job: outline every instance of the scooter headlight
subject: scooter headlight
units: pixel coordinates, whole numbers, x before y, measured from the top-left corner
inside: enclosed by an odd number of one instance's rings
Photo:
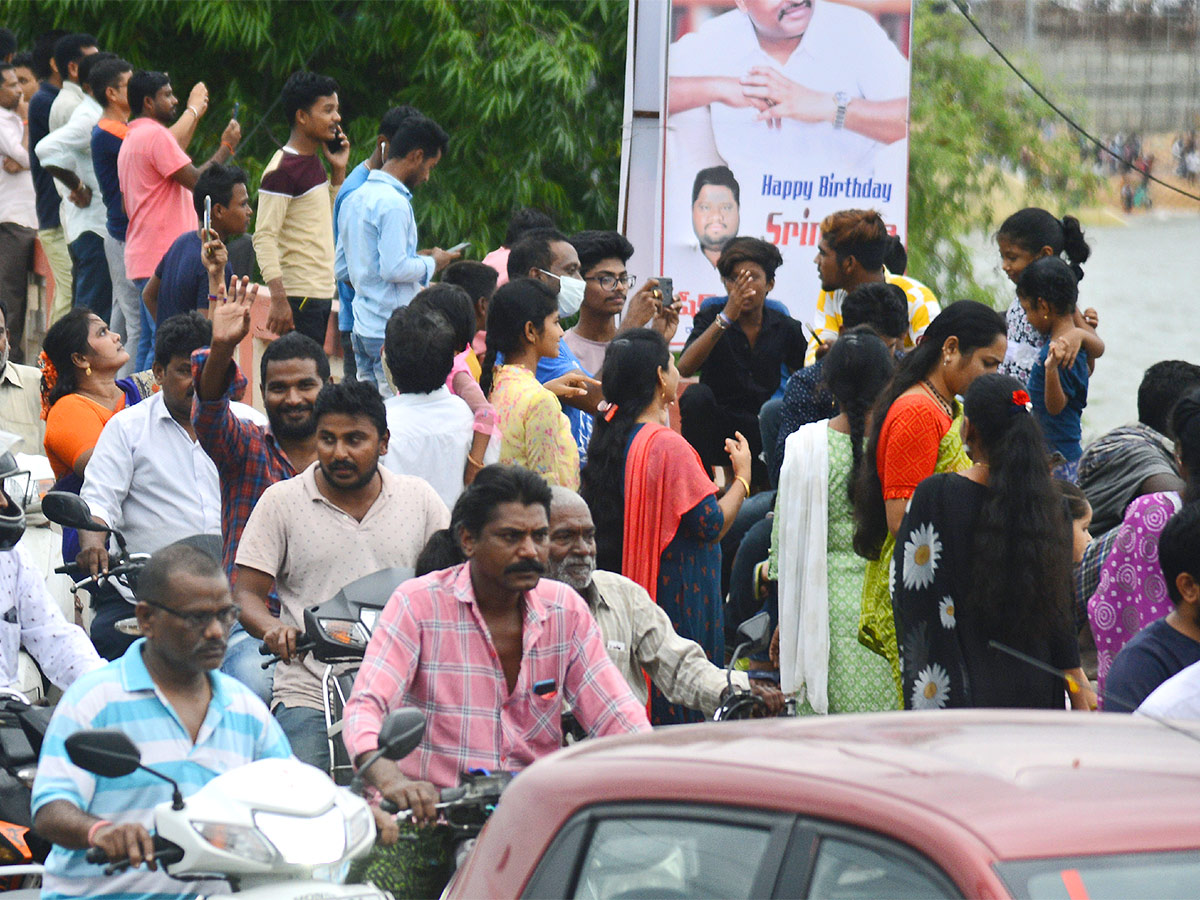
[[[346,818],[346,848],[352,848],[368,838],[373,826],[373,816],[369,807],[364,805]]]
[[[208,843],[222,851],[267,865],[271,864],[275,859],[276,854],[274,849],[255,828],[221,823],[211,823],[195,822],[193,827]]]
[[[300,817],[259,811],[254,814],[254,820],[258,830],[262,832],[288,864],[316,866],[340,861],[345,853],[347,835],[344,815],[340,807],[334,806],[323,814],[313,817]]]
[[[368,640],[368,636],[360,624],[351,620],[322,618],[317,620],[320,627],[329,640],[353,649],[365,651]]]

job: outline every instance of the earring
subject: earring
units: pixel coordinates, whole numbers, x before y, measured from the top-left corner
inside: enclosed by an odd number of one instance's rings
[[[92,372],[92,370],[89,363],[85,371],[85,375],[87,376],[91,376]]]

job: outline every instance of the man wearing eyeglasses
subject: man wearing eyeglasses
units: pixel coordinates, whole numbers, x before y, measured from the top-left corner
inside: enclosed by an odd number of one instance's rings
[[[157,551],[141,572],[137,587],[136,617],[143,636],[122,657],[77,680],[65,693],[51,720],[44,739],[31,803],[36,831],[56,844],[46,861],[43,897],[195,896],[195,885],[173,879],[155,865],[149,831],[155,805],[171,798],[171,786],[161,779],[136,775],[114,779],[100,779],[71,764],[64,745],[68,735],[83,729],[120,728],[140,747],[143,762],[177,781],[185,798],[224,771],[263,758],[287,758],[292,754],[286,737],[261,700],[239,682],[216,671],[224,657],[229,632],[238,613],[219,559],[180,542]],[[132,866],[120,874],[105,876],[101,867],[85,862],[86,850],[100,846],[112,859],[129,856]]]
[[[649,279],[633,296],[626,311],[626,298],[638,279],[626,272],[626,263],[635,250],[624,236],[614,231],[583,231],[572,236],[569,241],[578,254],[585,290],[577,324],[565,333],[564,341],[587,370],[598,378],[608,345],[619,331],[648,326],[659,332],[669,343],[678,327],[680,304],[671,298],[663,298],[657,280]],[[617,316],[622,316],[619,328]]]

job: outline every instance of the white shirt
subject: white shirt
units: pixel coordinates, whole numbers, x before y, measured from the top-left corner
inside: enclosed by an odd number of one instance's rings
[[[84,483],[80,493],[93,513],[124,534],[131,552],[151,552],[193,534],[221,535],[221,500],[217,468],[205,452],[170,415],[160,392],[119,412],[105,425],[87,466]]]
[[[60,180],[53,179],[61,198],[60,215],[66,241],[70,243],[89,230],[101,236],[106,234],[107,211],[103,201],[91,158],[91,135],[103,112],[101,106],[91,97],[84,96],[63,126],[48,133],[34,148],[42,167],[53,166],[73,172],[92,192],[92,199],[87,207],[81,209],[68,199],[70,191]]]
[[[1160,718],[1177,719],[1200,719],[1200,663],[1194,663],[1160,684],[1142,703],[1137,709],[1137,713],[1146,713]]]
[[[748,15],[736,9],[709,20],[670,46],[670,76],[744,76],[754,65],[774,68],[791,80],[813,90],[832,93],[844,91],[851,96],[880,102],[908,96],[909,67],[901,52],[869,14],[829,0],[814,0],[813,16],[801,41],[783,66],[763,51]],[[707,109],[712,136],[697,135],[696,142],[714,141],[718,152],[740,180],[756,173],[786,171],[788,160],[803,159],[807,171],[823,174],[835,170],[839,176],[872,173],[879,142],[846,129],[834,129],[832,122],[805,123],[785,118],[777,129],[755,120],[759,111],[753,107],[735,108],[714,102]],[[743,199],[758,192],[758,185],[742,181]],[[689,123],[701,120],[688,116]],[[680,135],[684,143],[692,138]]]
[[[474,417],[467,403],[443,385],[428,394],[401,394],[385,399],[388,429],[390,433],[388,451],[380,462],[393,473],[419,477],[431,485],[450,510],[464,488],[463,478],[473,438]]]
[[[51,133],[67,123],[75,109],[87,96],[78,83],[67,80],[64,75],[64,81],[60,90],[52,102],[48,118],[48,127]]]
[[[0,552],[0,686],[10,687],[18,684],[18,655],[22,645],[33,655],[45,675],[57,686],[65,690],[79,676],[105,665],[87,635],[77,626],[68,622],[46,589],[43,575],[35,566],[23,547],[19,545],[12,550]]]
[[[0,157],[10,157],[23,167],[21,172],[11,174],[0,168],[0,223],[13,223],[32,228],[37,228],[36,199],[27,149],[22,144],[25,128],[20,117],[15,112],[0,108]]]

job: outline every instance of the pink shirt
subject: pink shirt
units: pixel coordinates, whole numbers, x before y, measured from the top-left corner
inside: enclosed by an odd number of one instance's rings
[[[495,269],[498,273],[497,287],[502,286],[508,282],[507,263],[510,252],[510,248],[502,246],[487,254],[481,262]]]
[[[429,781],[440,788],[458,785],[459,773],[469,767],[517,771],[562,747],[561,718],[564,700],[592,737],[650,730],[646,713],[607,654],[601,633],[584,600],[566,585],[543,578],[526,596],[522,660],[516,685],[511,694],[489,632],[475,601],[468,563],[403,583],[394,593],[379,618],[345,711],[344,741],[352,759],[377,747],[379,727],[387,712],[412,705],[426,714],[427,728],[419,748],[398,764],[408,778]],[[556,691],[539,696],[532,691],[535,683],[553,680]]]
[[[181,233],[198,228],[191,191],[172,179],[172,175],[192,162],[167,128],[154,119],[143,116],[131,121],[117,159],[118,177],[129,222],[126,234],[125,259],[127,276],[131,279],[151,278],[162,256]]]

